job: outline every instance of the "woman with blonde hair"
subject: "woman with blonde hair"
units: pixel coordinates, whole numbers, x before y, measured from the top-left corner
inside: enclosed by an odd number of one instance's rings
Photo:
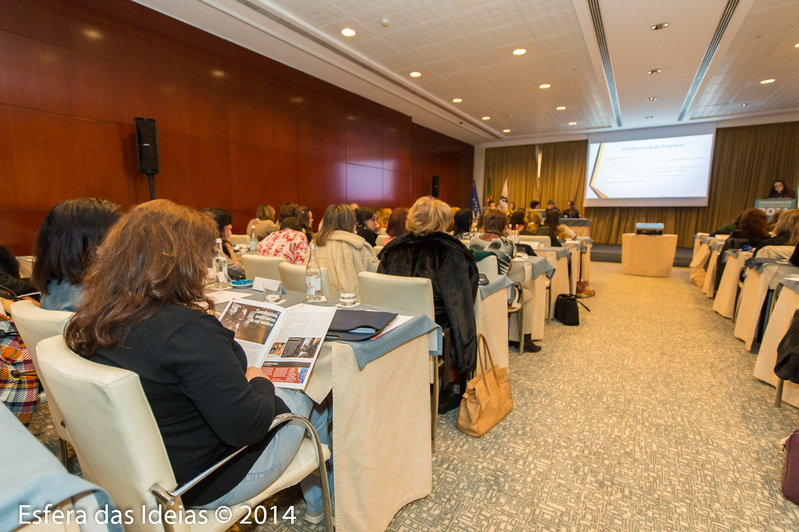
[[[256,235],[259,241],[263,239],[269,234],[277,230],[278,228],[274,221],[275,213],[275,209],[271,205],[265,204],[261,204],[256,210],[256,217],[248,222],[247,227],[247,235],[249,236],[252,226],[255,225]]]
[[[458,240],[445,232],[451,219],[451,208],[445,203],[429,195],[417,200],[408,212],[406,223],[408,233],[388,243],[380,253],[379,272],[394,275],[429,278],[432,282],[434,297],[435,321],[445,329],[451,328],[450,356],[453,368],[460,376],[461,384],[465,384],[465,375],[476,368],[476,330],[474,310],[474,303],[478,285],[478,272],[473,254]],[[440,412],[459,404],[459,396],[455,396],[456,401],[451,401],[449,396],[442,399]]]
[[[230,332],[210,312],[214,304],[204,295],[207,267],[219,229],[212,219],[194,210],[166,200],[154,200],[134,207],[112,227],[84,281],[83,303],[68,324],[64,336],[69,347],[78,354],[97,363],[137,372],[158,426],[178,484],[188,481],[237,448],[248,447],[181,497],[185,504],[204,508],[238,504],[261,492],[279,477],[294,457],[304,435],[301,427],[286,425],[271,434],[268,427],[278,414],[292,412],[311,417],[322,441],[328,442],[328,411],[313,407],[311,400],[301,392],[276,388],[259,367],[247,367],[246,354]],[[322,501],[312,476],[301,484],[308,504],[307,520],[322,514]]]
[[[518,234],[523,235],[536,235],[540,226],[543,222],[541,215],[538,211],[534,210],[528,210],[525,216],[525,228]]]
[[[355,212],[349,205],[342,204],[328,206],[324,213],[320,231],[315,236],[316,256],[320,267],[328,269],[332,292],[337,295],[341,283],[351,287],[358,287],[358,273],[365,271],[373,272],[377,270],[377,258],[371,245],[362,237],[355,233],[357,220]]]

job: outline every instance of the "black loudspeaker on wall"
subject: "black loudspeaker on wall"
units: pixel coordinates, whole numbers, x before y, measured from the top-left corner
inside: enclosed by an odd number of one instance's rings
[[[432,176],[432,196],[436,198],[440,197],[439,196],[440,190],[439,185],[440,187],[440,177],[438,176]]]
[[[138,159],[139,171],[149,175],[159,173],[159,165],[157,139],[156,124],[155,119],[135,118],[137,153]]]

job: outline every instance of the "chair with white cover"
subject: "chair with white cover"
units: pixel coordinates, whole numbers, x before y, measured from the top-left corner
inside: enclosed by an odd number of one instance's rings
[[[306,292],[306,281],[305,277],[306,267],[303,265],[297,265],[284,262],[279,265],[280,280],[287,291],[294,291],[304,293]],[[320,268],[321,274],[321,287],[322,295],[328,299],[335,299],[339,295],[333,294],[330,280],[328,268]]]
[[[279,269],[279,264],[288,262],[282,257],[270,257],[247,253],[241,256],[241,261],[247,278],[252,279],[259,277],[276,280],[281,280]]]
[[[311,439],[305,438],[285,472],[267,489],[251,499],[230,507],[228,512],[220,515],[228,520],[219,521],[214,511],[203,512],[207,522],[191,523],[191,511],[182,506],[181,495],[212,471],[225,463],[232,454],[184,485],[177,485],[158,427],[140,383],[138,375],[128,370],[97,364],[74,353],[67,347],[61,335],[41,342],[37,348],[41,370],[59,403],[73,439],[73,444],[80,462],[89,466],[89,479],[107,491],[118,508],[135,509],[136,518],[124,528],[130,532],[198,532],[223,531],[245,515],[246,511],[277,492],[295,484],[314,471],[321,474],[326,530],[333,531],[332,514],[326,475],[321,467],[330,453],[321,443],[312,425],[302,416],[291,414],[276,416],[271,428],[294,419],[304,425]],[[162,514],[170,509],[180,516],[171,526],[166,520],[141,519],[141,511],[157,511],[160,505]]]
[[[381,246],[385,245],[385,241],[389,238],[389,235],[385,234],[378,234],[376,238],[376,246]]]
[[[496,256],[492,254],[476,262],[478,272],[484,274],[488,276],[494,275],[494,276],[498,275],[498,260]]]
[[[397,276],[371,272],[359,272],[359,292],[362,303],[378,306],[383,306],[408,313],[425,315],[435,321],[435,309],[433,301],[433,289],[431,280],[427,278]],[[430,356],[430,381],[432,385],[431,398],[431,431],[433,446],[435,443],[435,432],[438,414],[439,385],[438,370],[440,361],[438,357]]]
[[[519,235],[518,239],[520,244],[525,244],[529,245],[534,248],[539,247],[547,247],[551,246],[551,240],[549,236],[545,235]]]
[[[233,246],[241,244],[249,244],[249,236],[247,235],[231,234],[229,241]]]
[[[12,318],[33,362],[35,370],[47,396],[49,408],[55,430],[60,442],[60,451],[62,463],[68,468],[68,450],[66,444],[72,441],[63,419],[59,406],[52,396],[47,382],[40,370],[36,352],[37,346],[41,340],[62,334],[66,324],[72,315],[72,312],[47,310],[39,308],[32,301],[22,300],[12,304],[11,309]]]

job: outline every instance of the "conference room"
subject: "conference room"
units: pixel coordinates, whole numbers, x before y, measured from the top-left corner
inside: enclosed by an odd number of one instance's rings
[[[759,264],[744,291],[744,260],[704,238],[767,198],[776,180],[795,191],[799,185],[799,84],[797,70],[799,2],[723,1],[646,6],[631,1],[407,0],[367,2],[336,0],[41,0],[5,3],[0,26],[0,129],[0,170],[6,190],[0,205],[0,240],[30,272],[42,221],[55,204],[75,198],[102,198],[119,206],[123,217],[157,198],[194,210],[217,206],[231,214],[232,235],[246,238],[238,254],[248,255],[250,224],[259,206],[295,203],[312,211],[314,232],[331,204],[409,210],[420,197],[435,196],[452,208],[484,211],[490,201],[527,210],[533,199],[565,210],[571,200],[582,217],[560,221],[579,234],[559,251],[533,246],[536,257],[516,257],[508,277],[534,296],[523,317],[509,313],[499,271],[473,295],[475,331],[484,334],[495,358],[508,370],[514,410],[479,439],[457,430],[458,408],[432,417],[430,387],[437,341],[436,327],[402,326],[403,341],[374,348],[381,355],[362,366],[357,345],[323,342],[309,395],[317,404],[332,396],[333,514],[341,530],[535,530],[542,529],[615,530],[706,528],[795,529],[797,508],[782,495],[779,477],[785,455],[779,443],[799,426],[793,383],[785,380],[782,407],[776,407],[772,359],[795,311],[791,283],[762,276],[777,267]],[[263,500],[255,530],[321,530],[325,519],[309,524],[299,479]],[[3,474],[39,444],[46,460],[60,461],[64,431],[48,403],[36,403],[29,431],[0,430],[14,440],[20,459],[4,461]],[[704,292],[691,277],[694,244],[707,246],[706,274],[716,252],[728,280]],[[557,296],[577,293],[582,282],[597,295],[580,300],[579,326],[567,326],[553,317]],[[66,444],[66,470],[56,462],[53,470],[91,483],[80,488],[109,492]],[[656,276],[645,268],[660,260],[644,246],[664,236],[672,243]],[[762,311],[744,343],[734,332],[758,311]],[[662,235],[636,234],[640,224],[659,224]],[[23,525],[17,512],[1,529],[14,530]],[[260,302],[264,292],[228,289]],[[541,352],[524,351],[524,336],[529,334]],[[139,520],[128,530],[167,528]],[[392,309],[384,299],[358,305]]]

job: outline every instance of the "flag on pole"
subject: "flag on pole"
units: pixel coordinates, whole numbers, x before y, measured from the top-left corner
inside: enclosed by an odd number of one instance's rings
[[[479,218],[481,215],[481,207],[476,187],[476,183],[477,182],[473,181],[473,192],[471,202],[471,209],[473,213],[474,218]]]
[[[504,183],[500,199],[497,206],[501,210],[508,210],[508,180],[506,179]]]

